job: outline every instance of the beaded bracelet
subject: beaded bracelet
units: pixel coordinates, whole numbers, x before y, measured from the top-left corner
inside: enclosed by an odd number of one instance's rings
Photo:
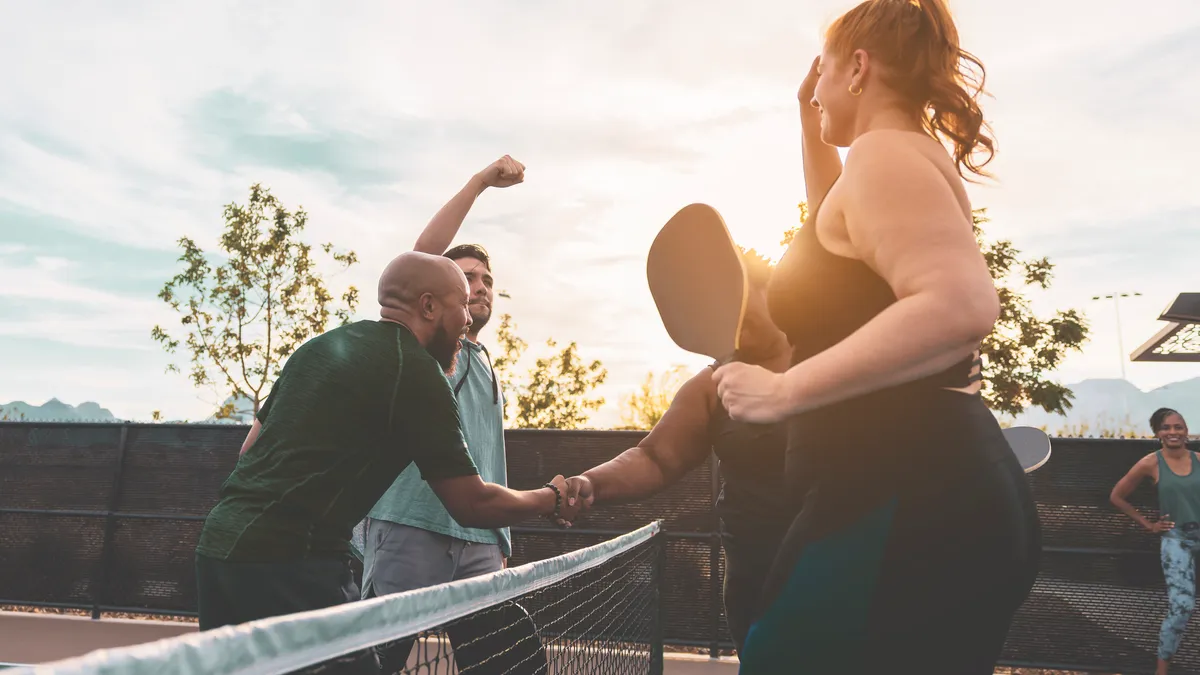
[[[557,521],[561,514],[561,508],[562,498],[560,490],[552,483],[546,483],[543,487],[549,488],[554,492],[556,501],[553,515],[549,517]]]

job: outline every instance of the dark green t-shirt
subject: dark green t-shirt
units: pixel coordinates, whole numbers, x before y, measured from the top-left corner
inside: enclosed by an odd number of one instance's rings
[[[417,465],[424,479],[431,480],[478,474],[461,433],[457,403],[439,364],[404,326],[392,322],[362,321],[329,331],[301,345],[288,360],[257,417],[262,424],[260,435],[222,486],[218,503],[211,511],[202,530],[196,552],[213,558],[243,561],[277,561],[342,555],[348,551],[352,531],[410,462]]]

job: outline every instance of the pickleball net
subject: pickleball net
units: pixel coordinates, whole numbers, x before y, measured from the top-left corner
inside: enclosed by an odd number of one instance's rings
[[[488,575],[336,607],[268,619],[116,650],[101,650],[77,658],[21,670],[13,673],[135,675],[178,673],[184,675],[327,675],[393,673],[432,675],[575,675],[636,675],[662,672],[662,629],[660,609],[660,586],[665,552],[659,523],[652,523],[633,532],[584,549]]]

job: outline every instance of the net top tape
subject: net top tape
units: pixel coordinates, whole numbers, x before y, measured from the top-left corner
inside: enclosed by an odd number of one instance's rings
[[[119,649],[98,650],[76,658],[12,670],[12,675],[157,675],[161,673],[220,675],[281,675],[435,627],[554,584],[573,575],[597,567],[616,556],[643,544],[661,532],[661,523],[653,522],[625,535],[563,555],[482,576],[313,611],[281,616]]]

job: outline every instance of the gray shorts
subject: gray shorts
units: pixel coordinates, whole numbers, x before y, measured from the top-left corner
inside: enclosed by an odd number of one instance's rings
[[[368,518],[365,539],[361,595],[363,599],[387,595],[483,575],[502,569],[504,561],[499,545],[470,542],[415,527]]]
[[[483,575],[502,569],[503,559],[499,545],[469,542],[419,528],[368,518],[364,546],[362,598],[367,599]],[[489,612],[480,617],[455,622],[446,628],[459,672],[470,672],[479,675],[541,675],[548,671],[548,659],[533,621],[516,603],[506,603],[500,610]],[[377,647],[382,671],[389,673],[416,666],[422,657],[418,651],[412,661],[414,638],[406,637]]]

